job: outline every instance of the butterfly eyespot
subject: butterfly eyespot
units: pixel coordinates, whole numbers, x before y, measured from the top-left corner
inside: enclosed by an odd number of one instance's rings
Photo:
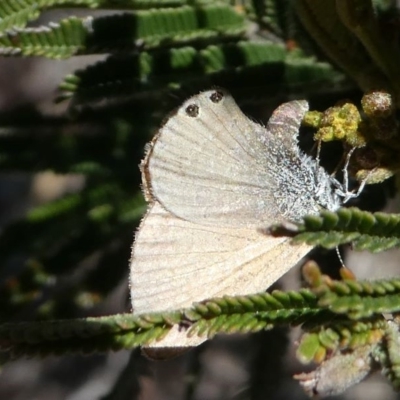
[[[214,91],[210,96],[210,100],[214,103],[218,103],[223,99],[224,95],[221,91]]]
[[[199,108],[198,106],[194,104],[191,104],[187,106],[185,110],[186,114],[191,117],[197,117],[199,113]]]

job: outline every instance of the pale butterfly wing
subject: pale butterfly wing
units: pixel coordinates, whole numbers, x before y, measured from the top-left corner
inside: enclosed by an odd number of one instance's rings
[[[296,101],[282,105],[273,115],[269,123],[270,130],[252,121],[243,114],[229,94],[223,90],[202,92],[186,101],[161,129],[149,148],[142,167],[144,185],[148,198],[155,198],[171,213],[184,219],[203,224],[235,227],[258,227],[280,222],[292,215],[284,215],[283,210],[279,208],[280,174],[282,169],[279,163],[288,160],[295,169],[302,161],[297,145],[297,134],[303,115],[309,109],[306,101]],[[289,188],[293,183],[291,173],[296,171],[289,171],[287,178]],[[312,200],[309,206],[303,213],[314,211]],[[312,191],[303,190],[306,194]]]
[[[308,245],[291,245],[288,238],[272,238],[261,233],[255,229],[200,225],[175,217],[165,209],[156,201],[145,216],[137,233],[131,263],[131,295],[134,314],[166,310],[172,310],[191,306],[193,302],[213,297],[227,295],[244,295],[265,290],[301,259],[312,247]],[[169,336],[151,346],[177,346],[182,347],[195,345],[205,340],[200,338],[187,338],[184,332],[179,332],[175,329]]]
[[[331,187],[329,176],[307,156],[301,154],[297,144],[297,135],[301,121],[308,108],[306,101],[290,102],[279,107],[272,116],[266,128],[254,123],[242,113],[230,95],[223,90],[202,92],[185,102],[160,130],[148,149],[146,157],[141,166],[145,195],[152,204],[136,235],[131,262],[131,294],[134,313],[141,313],[174,310],[211,297],[226,295],[244,295],[265,290],[303,257],[312,248],[307,245],[292,246],[288,239],[265,236],[258,229],[286,220],[296,220],[305,214],[318,212],[320,208],[330,204],[336,207],[336,203],[331,201]],[[184,347],[200,343],[203,339],[189,339],[175,327],[167,337],[152,346],[161,347]]]

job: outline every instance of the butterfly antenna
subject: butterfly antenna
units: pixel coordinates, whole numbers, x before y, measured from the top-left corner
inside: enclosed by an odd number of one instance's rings
[[[338,257],[341,264],[342,269],[343,268],[347,268],[346,267],[344,263],[343,259],[340,253],[339,248],[340,247],[336,246],[336,252]]]
[[[350,161],[350,159],[355,149],[353,146],[347,154],[345,159],[345,163],[343,167],[343,181],[344,193],[346,194],[346,198],[345,201],[354,196],[354,193],[350,192],[349,191],[349,178],[348,169]]]
[[[320,164],[320,160],[321,146],[321,142],[323,141],[319,140],[318,139],[317,146],[316,161],[319,166]]]

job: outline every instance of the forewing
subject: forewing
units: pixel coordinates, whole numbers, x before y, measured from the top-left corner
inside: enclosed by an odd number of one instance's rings
[[[242,113],[231,96],[226,92],[219,89],[201,93],[185,102],[160,130],[149,149],[142,167],[145,189],[149,197],[155,198],[169,211],[177,216],[190,221],[215,226],[253,227],[269,225],[283,220],[275,203],[273,193],[279,189],[270,171],[279,168],[270,149],[279,149],[282,145],[281,138],[273,135],[264,127],[253,122]],[[298,126],[303,115],[297,115]]]
[[[175,217],[156,202],[152,206],[143,220],[136,235],[131,262],[131,295],[134,314],[172,310],[191,306],[192,303],[212,297],[227,295],[244,295],[265,290],[302,258],[312,248],[307,245],[291,245],[286,238],[275,238],[265,235],[254,229],[228,228],[195,224]],[[185,335],[179,335],[176,330],[171,337],[176,338],[159,342],[156,346],[185,346],[194,345],[193,341],[188,340]],[[177,336],[181,342],[177,343]]]

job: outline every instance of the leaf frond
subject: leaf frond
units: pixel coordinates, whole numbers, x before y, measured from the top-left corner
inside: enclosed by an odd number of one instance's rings
[[[199,41],[209,41],[219,37],[230,38],[240,38],[246,30],[244,17],[228,6],[221,4],[213,4],[195,7],[185,6],[178,8],[155,9],[96,18],[89,17],[84,19],[73,17],[62,20],[58,23],[51,23],[47,26],[36,28],[17,28],[0,36],[0,55],[45,56],[49,58],[62,59],[75,55],[113,52],[126,49],[147,49],[162,46],[168,46]]]
[[[277,291],[247,296],[225,297],[213,299],[200,303],[194,304],[192,308],[167,313],[149,314],[136,316],[129,314],[105,317],[75,320],[6,324],[0,326],[0,341],[3,345],[3,350],[12,351],[14,355],[31,354],[31,351],[50,354],[57,353],[62,347],[66,351],[96,351],[108,348],[114,349],[135,347],[147,344],[166,335],[171,327],[176,324],[186,328],[188,336],[196,335],[210,337],[218,333],[234,333],[255,332],[283,324],[312,326],[327,324],[325,328],[317,334],[312,334],[305,337],[305,343],[300,351],[310,355],[310,338],[320,353],[322,348],[333,349],[345,346],[349,347],[372,342],[381,338],[382,323],[381,318],[357,321],[335,319],[334,315],[343,312],[326,304],[320,305],[316,303],[318,298],[311,290],[303,289],[297,292],[285,292]],[[368,315],[379,315],[381,310],[376,310]],[[51,343],[44,344],[50,339]]]
[[[67,77],[60,87],[61,91],[59,100],[72,98],[72,107],[88,104],[96,104],[106,97],[116,99],[150,97],[160,96],[160,90],[185,89],[204,86],[205,79],[210,85],[225,86],[231,82],[232,87],[236,84],[236,90],[245,90],[252,87],[252,94],[260,96],[266,89],[270,95],[288,90],[300,92],[311,86],[316,88],[326,82],[334,80],[341,82],[341,75],[325,63],[318,62],[315,58],[291,54],[281,44],[247,41],[207,46],[199,49],[188,46],[152,52],[142,52],[138,55],[124,56],[112,56],[105,60]],[[266,75],[270,78],[266,86],[259,84]]]
[[[133,10],[168,7],[175,7],[184,5],[188,3],[186,0],[21,0],[17,1],[13,0],[4,0],[0,2],[0,32],[17,28],[24,28],[28,22],[35,20],[44,11],[51,8],[62,7],[68,8],[71,7],[77,8],[78,7],[95,9],[96,8],[128,8]]]
[[[342,208],[335,212],[323,211],[319,216],[306,216],[301,224],[298,225],[296,229],[287,229],[283,226],[283,231],[294,237],[294,243],[305,242],[312,245],[318,245],[330,249],[346,243],[352,243],[355,250],[368,250],[375,253],[383,251],[400,245],[400,215],[396,214],[389,214],[380,212],[372,213],[360,210],[356,208]],[[277,234],[282,231],[280,227],[273,227],[271,231]]]

